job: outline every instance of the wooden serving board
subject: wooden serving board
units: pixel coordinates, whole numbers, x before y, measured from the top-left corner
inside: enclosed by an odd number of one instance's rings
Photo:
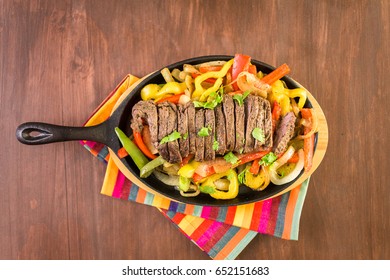
[[[286,189],[278,193],[273,196],[274,197],[278,196],[293,189],[299,185],[307,179],[317,169],[324,157],[327,149],[328,143],[328,127],[326,119],[322,109],[317,101],[308,90],[301,85],[295,81],[299,86],[307,91],[307,96],[310,101],[317,116],[318,120],[318,136],[316,149],[313,158],[313,163],[312,167],[308,172],[304,172],[297,181]],[[125,166],[118,157],[116,153],[109,148],[110,156],[123,174],[130,180],[138,186],[151,193],[155,195],[166,197],[163,195],[153,190],[148,187],[137,177],[132,174]],[[119,99],[113,109],[113,113],[117,108],[129,94],[132,94],[133,89],[145,78],[154,73],[152,73],[139,80],[126,90]],[[171,200],[172,198],[165,197]]]

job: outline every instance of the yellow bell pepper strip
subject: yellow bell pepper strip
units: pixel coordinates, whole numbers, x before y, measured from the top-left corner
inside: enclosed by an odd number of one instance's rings
[[[157,94],[160,90],[161,88],[159,85],[155,84],[149,84],[142,88],[141,92],[141,96],[142,100],[146,101],[147,100],[153,99]]]
[[[306,101],[307,97],[307,93],[305,89],[301,88],[298,88],[294,89],[286,89],[287,95],[291,98],[293,98],[298,97],[299,99],[298,104],[298,108],[301,109],[302,109]]]
[[[235,198],[238,194],[239,188],[239,184],[237,174],[233,169],[231,169],[223,173],[220,173],[213,175],[209,177],[201,184],[199,188],[202,193],[202,191],[208,193],[209,193],[210,196],[216,199],[231,199]],[[228,177],[226,178],[230,181],[229,188],[227,192],[218,190],[215,185],[214,182],[219,179],[223,178],[224,177]]]
[[[233,64],[234,59],[232,59],[230,60],[224,64],[220,71],[210,71],[196,77],[194,83],[195,81],[195,89],[192,96],[195,100],[199,98],[203,95],[204,100],[203,101],[207,99],[207,96],[202,94],[206,91],[203,87],[201,83],[210,78],[216,78],[218,83],[218,79],[222,79],[227,73]],[[211,93],[211,92],[212,91],[208,92]]]
[[[181,83],[175,82],[169,82],[165,84],[160,88],[160,86],[156,84],[149,84],[144,87],[141,91],[141,98],[144,100],[149,100],[153,99],[153,100],[157,101],[167,96],[168,95],[175,95],[183,93],[187,87],[186,83],[185,82]]]
[[[267,167],[262,166],[260,173],[257,175],[251,174],[253,173],[249,170],[245,170],[245,175],[244,184],[250,188],[254,190],[263,190],[269,185],[270,181],[270,179],[267,173],[266,169]]]
[[[290,99],[282,81],[278,80],[272,84],[271,91],[269,95],[269,99],[272,104],[276,101],[277,102],[278,102],[281,108],[281,115],[283,116],[292,110]]]
[[[192,178],[194,174],[196,169],[197,169],[200,164],[200,162],[192,161],[184,165],[179,169],[178,174],[180,176],[187,178]]]
[[[222,78],[218,78],[212,87],[211,87],[204,91],[199,99],[200,102],[206,101],[208,97],[209,97],[211,93],[216,92],[217,92],[222,84],[223,80]]]
[[[115,131],[122,145],[133,160],[136,165],[140,169],[146,165],[149,161],[146,157],[137,146],[135,143],[132,142],[120,128],[116,127]]]

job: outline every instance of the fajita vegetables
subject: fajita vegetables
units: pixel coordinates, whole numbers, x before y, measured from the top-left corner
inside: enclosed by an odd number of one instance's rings
[[[261,73],[251,62],[251,56],[236,54],[234,58],[228,61],[213,61],[196,65],[185,64],[182,69],[164,69],[160,72],[166,82],[162,84],[149,84],[141,89],[141,100],[133,106],[131,125],[134,134],[130,138],[117,128],[116,132],[123,146],[118,152],[119,157],[130,156],[140,170],[140,177],[145,178],[153,174],[164,183],[175,187],[184,196],[196,196],[200,193],[205,193],[216,199],[231,199],[237,196],[240,188],[246,187],[256,191],[264,190],[269,184],[280,185],[288,183],[297,178],[303,169],[307,171],[311,168],[314,150],[314,138],[317,127],[317,120],[314,110],[303,107],[308,96],[303,88],[289,89],[281,79],[291,71],[285,63],[270,73]]]

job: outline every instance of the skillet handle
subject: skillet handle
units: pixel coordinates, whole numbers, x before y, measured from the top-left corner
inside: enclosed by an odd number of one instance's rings
[[[21,143],[29,145],[36,145],[75,140],[89,140],[109,145],[110,140],[109,135],[114,133],[113,132],[109,133],[109,128],[108,121],[107,121],[95,126],[85,127],[79,127],[61,126],[52,124],[37,122],[29,122],[19,125],[16,130],[16,137]]]

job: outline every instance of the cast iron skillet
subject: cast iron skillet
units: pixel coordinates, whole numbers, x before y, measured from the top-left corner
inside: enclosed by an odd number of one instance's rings
[[[133,134],[130,127],[131,113],[132,106],[140,100],[140,92],[143,87],[150,83],[160,84],[165,82],[163,78],[158,70],[140,82],[115,110],[109,119],[99,125],[88,127],[69,127],[37,122],[29,122],[19,125],[16,131],[16,137],[22,144],[35,145],[75,140],[88,140],[102,143],[108,146],[115,153],[122,147],[115,133],[114,128],[119,127],[128,135]],[[273,196],[281,192],[286,189],[299,178],[287,184],[278,186],[271,184],[263,191],[254,191],[246,187],[242,187],[237,197],[230,200],[217,200],[206,194],[201,194],[195,197],[184,197],[172,187],[164,184],[152,175],[145,179],[139,178],[139,170],[129,156],[120,160],[124,166],[128,170],[144,184],[149,188],[156,192],[173,200],[180,202],[199,205],[220,206],[227,206],[245,204],[262,200]],[[171,70],[175,68],[182,69],[183,64],[190,64],[194,65],[210,61],[221,60],[227,61],[234,57],[230,56],[217,55],[192,58],[172,64],[166,67]],[[275,68],[262,62],[251,59],[251,63],[256,65],[258,70],[268,73],[275,69]],[[290,89],[300,87],[295,81],[286,76],[282,79]],[[312,108],[312,105],[308,99],[304,107]],[[315,143],[317,143],[318,134],[316,134]]]

